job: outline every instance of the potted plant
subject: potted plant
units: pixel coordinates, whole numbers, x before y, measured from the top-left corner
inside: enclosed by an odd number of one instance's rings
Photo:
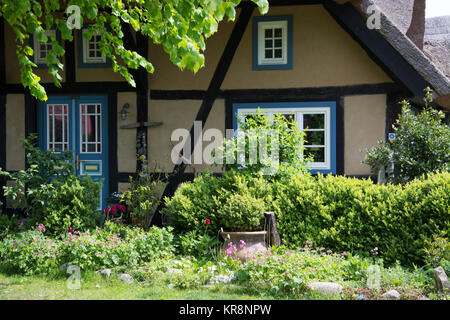
[[[222,228],[220,233],[225,241],[226,253],[239,258],[243,261],[247,260],[247,256],[258,251],[266,250],[266,239],[267,231],[264,231],[264,217],[265,205],[263,199],[257,199],[249,194],[232,194],[226,201],[226,203],[221,207],[217,213]]]

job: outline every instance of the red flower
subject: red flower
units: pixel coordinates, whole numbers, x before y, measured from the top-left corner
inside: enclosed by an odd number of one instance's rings
[[[71,227],[68,228],[68,233],[72,233],[73,232],[73,228]]]
[[[119,204],[115,204],[115,205],[117,209],[117,211],[119,211],[123,213],[127,212],[126,211],[126,207],[123,205]]]
[[[206,225],[210,225],[211,222],[210,219],[205,219],[205,223]]]

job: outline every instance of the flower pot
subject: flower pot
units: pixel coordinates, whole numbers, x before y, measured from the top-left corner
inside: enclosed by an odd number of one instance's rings
[[[266,244],[265,240],[267,235],[267,231],[258,231],[254,232],[219,232],[225,241],[225,250],[235,246],[236,250],[231,248],[228,252],[231,256],[239,258],[244,263],[249,255],[250,257],[257,252],[266,250]],[[241,240],[245,242],[245,246],[242,246]]]

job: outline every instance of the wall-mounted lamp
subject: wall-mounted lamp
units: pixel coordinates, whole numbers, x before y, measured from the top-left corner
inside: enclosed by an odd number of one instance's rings
[[[126,110],[130,108],[130,105],[127,103],[125,103],[122,108],[120,112],[119,111],[122,120],[126,120],[127,116],[127,114],[130,112]]]

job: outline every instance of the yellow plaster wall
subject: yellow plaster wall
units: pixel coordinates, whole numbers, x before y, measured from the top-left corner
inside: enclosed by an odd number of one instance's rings
[[[9,94],[6,98],[6,170],[21,170],[25,169],[25,153],[20,140],[25,136],[25,106],[24,95],[20,94]]]
[[[166,100],[150,100],[149,105],[149,119],[152,121],[161,121],[164,125],[153,127],[148,129],[148,149],[149,159],[151,164],[166,172],[170,172],[174,166],[171,160],[171,153],[172,149],[178,142],[171,142],[171,134],[175,129],[182,128],[190,130],[198,110],[202,102],[201,100],[170,101]],[[214,104],[205,126],[204,130],[211,128],[216,128],[223,132],[225,128],[225,105],[223,99],[218,99]],[[198,165],[188,166],[186,172],[193,172],[194,168],[196,172],[200,172],[207,168],[212,171],[220,171],[220,169],[204,165]],[[206,141],[203,145],[203,149],[210,143]]]
[[[120,127],[123,125],[135,123],[137,118],[136,93],[132,92],[119,92],[117,98],[117,109],[118,113],[126,102],[130,105],[129,112],[126,120],[122,120],[119,113],[117,114],[117,118],[118,146],[117,150],[118,162],[118,172],[135,172],[136,168],[136,129],[121,129]]]
[[[386,95],[382,94],[378,95],[373,95],[353,96],[345,97],[344,102],[345,134],[345,173],[348,175],[363,175],[370,174],[370,167],[360,163],[365,157],[365,152],[361,153],[360,150],[364,150],[376,145],[379,140],[385,140],[385,135]]]

